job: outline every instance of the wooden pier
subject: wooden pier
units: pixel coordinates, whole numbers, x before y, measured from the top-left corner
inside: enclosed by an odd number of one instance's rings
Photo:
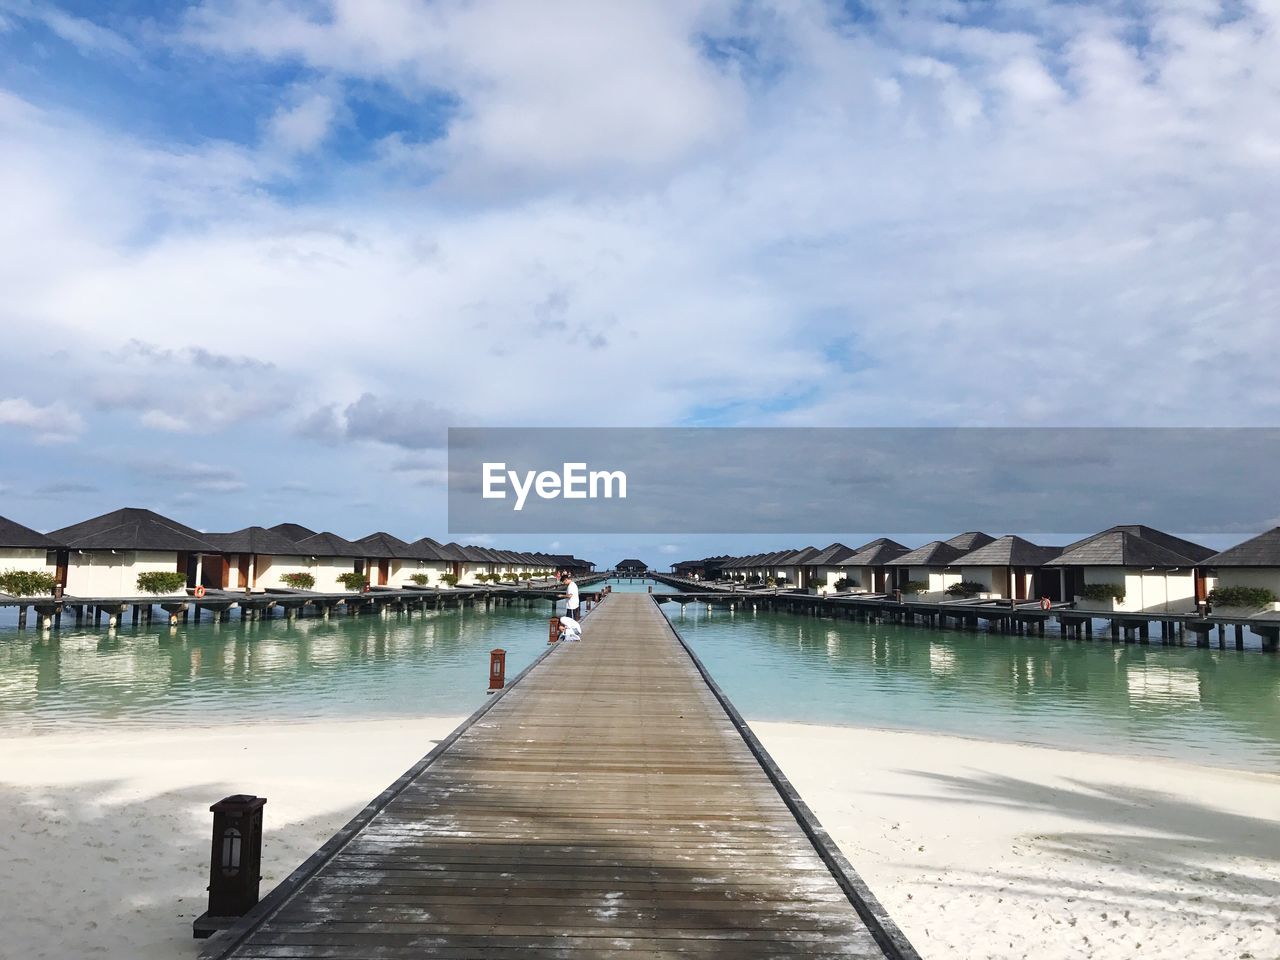
[[[1079,609],[1071,602],[1055,601],[1044,607],[1036,600],[1011,601],[1007,599],[923,601],[880,594],[827,593],[820,596],[807,591],[781,587],[757,588],[712,584],[652,572],[649,577],[682,592],[654,594],[655,600],[679,604],[682,612],[687,604],[704,604],[709,612],[719,606],[731,611],[763,609],[776,612],[946,629],[1046,636],[1046,625],[1056,620],[1060,636],[1080,640],[1094,640],[1094,621],[1105,621],[1105,636],[1114,642],[1149,644],[1152,639],[1151,624],[1158,624],[1160,645],[1186,645],[1189,634],[1197,647],[1211,647],[1211,635],[1216,631],[1218,649],[1227,649],[1229,629],[1236,650],[1245,650],[1245,629],[1258,636],[1262,652],[1280,653],[1280,612],[1267,612],[1248,617],[1145,611],[1111,611]]]
[[[648,595],[613,593],[587,617],[583,642],[556,645],[378,798],[231,929],[208,943],[206,958],[566,958],[906,958],[918,956],[847,863]]]

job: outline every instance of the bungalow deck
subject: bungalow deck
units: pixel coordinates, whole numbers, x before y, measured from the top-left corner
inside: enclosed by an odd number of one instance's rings
[[[213,958],[581,958],[918,958],[648,595],[614,593],[588,615],[582,643],[555,646],[375,801],[231,929],[209,943],[203,956]]]

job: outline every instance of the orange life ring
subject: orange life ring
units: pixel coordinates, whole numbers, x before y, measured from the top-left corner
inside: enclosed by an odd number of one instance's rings
[[[1051,600],[1047,597],[1042,597],[1040,600],[1040,609],[1047,611],[1051,609]]]
[[[206,588],[202,585],[197,585],[194,589],[193,593],[196,598],[203,598],[206,592]]]

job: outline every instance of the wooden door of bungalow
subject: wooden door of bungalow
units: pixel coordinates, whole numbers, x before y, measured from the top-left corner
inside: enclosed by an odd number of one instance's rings
[[[873,571],[873,592],[881,593],[885,592],[886,586],[886,572],[884,568],[878,568]]]
[[[1008,594],[1017,600],[1027,600],[1028,571],[1024,568],[1010,568],[1010,575],[1013,582],[1013,590]]]
[[[224,556],[218,555],[205,555],[202,566],[200,584],[206,588],[223,589],[227,588],[227,564]]]
[[[249,578],[250,556],[245,554],[240,554],[238,557],[237,584],[239,589],[247,589],[249,586]]]
[[[378,586],[384,586],[388,585],[390,564],[389,559],[380,559],[378,563]]]

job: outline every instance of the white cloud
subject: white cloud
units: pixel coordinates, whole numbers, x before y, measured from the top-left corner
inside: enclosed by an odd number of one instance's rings
[[[280,108],[268,121],[266,139],[268,144],[289,153],[307,153],[319,147],[328,136],[338,115],[338,106],[333,97],[326,94],[314,92],[301,97],[296,103]]]
[[[663,168],[723,139],[740,125],[747,101],[732,69],[717,66],[699,54],[698,34],[728,19],[728,0],[625,0],[604,5],[590,0],[562,0],[549,4],[512,4],[494,0],[446,0],[430,4],[409,0],[341,0],[319,5],[265,4],[240,0],[212,0],[199,6],[188,18],[186,39],[207,48],[305,64],[336,75],[384,80],[419,96],[431,92],[456,96],[462,103],[443,141],[400,153],[444,174],[456,184],[488,190],[568,174],[611,174],[618,170]]]
[[[30,431],[34,434],[37,441],[43,443],[60,443],[72,441],[84,431],[83,417],[63,403],[58,402],[42,405],[21,397],[0,399],[0,425],[16,427]]]
[[[322,150],[336,117],[304,91],[268,124],[261,150],[216,142],[189,149],[136,141],[0,93],[0,207],[1,323],[48,334],[71,352],[69,390],[163,428],[233,425],[328,410],[329,437],[347,436],[352,409],[361,435],[410,449],[431,446],[442,423],[666,423],[693,415],[755,423],[1270,423],[1280,411],[1269,359],[1280,345],[1279,225],[1265,214],[1280,198],[1272,167],[1280,151],[1280,81],[1275,14],[1250,7],[1236,20],[1152,5],[1132,15],[1095,9],[1000,7],[1010,25],[963,26],[924,7],[871,24],[841,21],[819,3],[758,7],[741,23],[717,3],[562,4],[556,17],[537,5],[341,1],[333,4],[207,2],[188,24],[188,39],[235,56],[299,60],[321,75],[310,90],[341,112],[337,91],[351,79],[392,84],[411,98],[442,90],[458,98],[455,116],[441,141],[401,140],[400,162],[428,164],[440,178],[412,188],[379,161],[352,172],[350,194],[281,202],[264,185],[291,170],[290,150]],[[184,361],[185,350],[236,343],[273,366],[234,374]],[[178,359],[101,367],[101,353],[134,337]],[[751,52],[710,60],[700,53],[704,35]],[[1128,39],[1139,27],[1153,41],[1139,48]]]
[[[18,20],[38,22],[58,37],[74,46],[84,55],[103,55],[136,63],[141,59],[134,45],[118,33],[88,19],[70,14],[51,3],[28,0],[0,0],[0,33],[13,28]]]

